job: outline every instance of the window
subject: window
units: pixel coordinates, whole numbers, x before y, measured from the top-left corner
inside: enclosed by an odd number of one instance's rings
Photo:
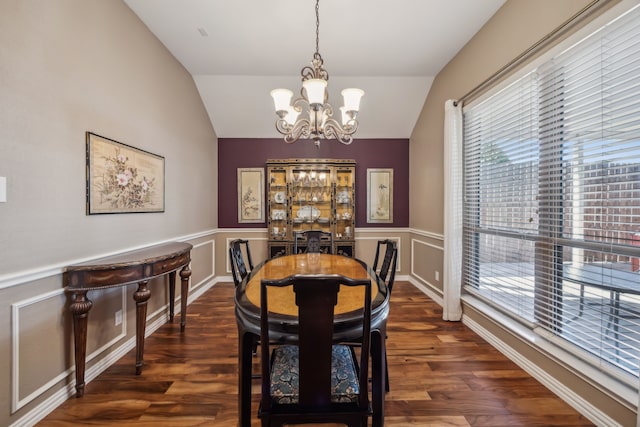
[[[637,7],[480,102],[464,108],[464,282],[470,291],[534,328],[539,328],[590,354],[602,365],[637,377],[640,358],[640,27],[640,7]]]

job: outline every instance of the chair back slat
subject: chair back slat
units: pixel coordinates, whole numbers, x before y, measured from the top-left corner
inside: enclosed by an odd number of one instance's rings
[[[294,254],[305,252],[308,253],[319,253],[323,252],[323,247],[326,249],[325,253],[333,254],[333,250],[334,242],[332,233],[320,230],[306,230],[299,232],[294,232]],[[299,243],[300,239],[304,242],[305,248],[299,247]]]
[[[339,283],[333,281],[325,283],[321,281],[308,282],[296,281],[293,288],[296,296],[296,304],[299,308],[299,333],[300,375],[300,405],[306,407],[327,408],[331,403],[331,369],[321,369],[331,365],[333,325],[333,311],[337,301],[337,296],[339,289]]]
[[[378,241],[373,265],[373,269],[378,272],[378,276],[386,283],[390,293],[391,292],[395,278],[396,265],[397,259],[397,245],[396,241],[388,239]],[[382,259],[382,263],[379,272],[377,269],[380,258],[380,254],[382,246],[384,246],[384,255]]]
[[[240,283],[249,273],[254,268],[251,256],[249,244],[248,240],[244,239],[236,239],[230,242],[229,253],[232,276],[235,284],[237,287]],[[244,248],[244,256],[243,253],[243,246]],[[246,256],[246,264],[245,261],[245,254]],[[248,264],[249,268],[246,268]]]

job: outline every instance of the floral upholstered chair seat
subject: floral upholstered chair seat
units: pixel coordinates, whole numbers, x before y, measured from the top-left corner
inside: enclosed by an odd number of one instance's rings
[[[297,346],[287,345],[275,349],[271,374],[271,384],[270,393],[274,402],[280,404],[293,404],[298,403],[299,389],[299,354]],[[339,403],[357,402],[359,391],[358,377],[351,353],[351,349],[345,345],[333,345],[332,350],[331,383],[331,402]]]

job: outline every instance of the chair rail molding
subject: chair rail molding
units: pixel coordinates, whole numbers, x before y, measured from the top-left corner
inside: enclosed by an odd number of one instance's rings
[[[0,290],[45,278],[63,274],[66,266],[71,265],[75,265],[97,259],[144,248],[173,241],[184,242],[214,235],[223,231],[219,229],[213,229],[187,235],[156,241],[134,246],[121,248],[117,250],[97,254],[87,257],[72,259],[61,262],[32,269],[26,270],[0,275]],[[200,246],[194,244],[194,248]]]
[[[424,230],[417,229],[413,228],[410,228],[409,231],[410,233],[419,235],[428,238],[441,241],[444,241],[444,235],[440,233],[436,233]]]
[[[411,232],[411,229],[406,227],[356,227],[355,232],[362,234],[369,234],[390,233],[407,233]]]

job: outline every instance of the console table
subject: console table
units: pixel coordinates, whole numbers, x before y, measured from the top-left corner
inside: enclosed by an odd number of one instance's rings
[[[175,283],[176,273],[180,268],[181,286],[181,331],[185,330],[189,278],[191,274],[189,267],[192,245],[187,243],[171,242],[102,258],[79,264],[66,267],[65,275],[66,291],[72,298],[70,308],[73,318],[76,376],[76,397],[83,397],[84,391],[88,313],[93,303],[87,297],[87,291],[122,286],[137,283],[138,287],[133,296],[136,303],[136,375],[140,374],[143,363],[144,341],[146,324],[147,302],[152,292],[147,286],[150,279],[168,274],[169,278],[169,290],[170,322],[174,316]]]

